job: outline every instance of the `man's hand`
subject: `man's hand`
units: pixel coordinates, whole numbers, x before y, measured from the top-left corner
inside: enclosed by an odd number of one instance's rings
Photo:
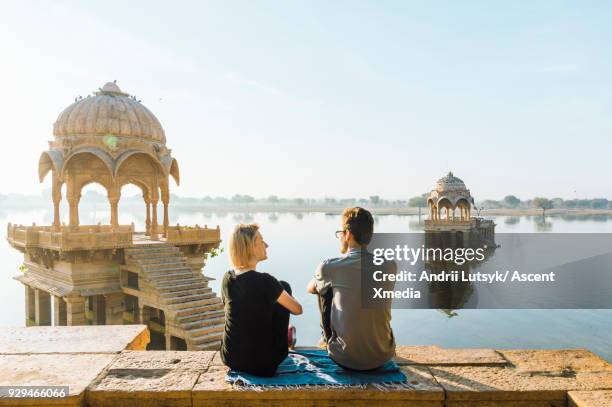
[[[307,292],[311,294],[316,294],[318,293],[316,287],[316,281],[317,280],[313,279],[308,283],[307,288]]]

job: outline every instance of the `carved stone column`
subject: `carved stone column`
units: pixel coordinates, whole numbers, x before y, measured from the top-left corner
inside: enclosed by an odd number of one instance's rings
[[[140,324],[146,325],[148,322],[147,313],[144,307],[144,305],[139,304],[139,312],[138,319]]]
[[[51,326],[51,298],[50,294],[44,291],[35,288],[35,324],[38,326]]]
[[[67,185],[67,198],[69,205],[69,224],[72,229],[78,229],[79,223],[78,205],[80,198],[80,191],[76,191],[74,183],[73,178],[69,178]]]
[[[26,326],[30,326],[35,325],[35,290],[31,287],[25,284],[25,306]]]
[[[54,326],[67,326],[67,313],[66,309],[67,309],[65,301],[61,297],[55,296],[53,298],[54,302],[53,306],[54,312]]]
[[[81,325],[85,325],[86,321],[85,312],[85,298],[81,296],[71,296],[69,297],[65,297],[67,310],[67,325],[70,326]]]
[[[54,208],[53,226],[57,229],[60,227],[60,213],[61,191],[61,183],[58,181],[56,172],[53,170],[52,177],[52,196]]]
[[[158,228],[157,209],[158,199],[157,193],[154,193],[151,201],[152,207],[152,216],[151,225],[150,236],[152,240],[157,240],[158,236]]]
[[[118,218],[118,203],[120,199],[120,192],[118,191],[114,191],[110,193],[109,192],[108,199],[109,200],[111,207],[111,225],[114,229],[118,228],[119,223]]]
[[[143,197],[146,207],[146,219],[145,224],[146,226],[145,235],[149,236],[150,235],[151,223],[151,201],[147,193],[143,193]]]
[[[117,293],[105,294],[106,312],[106,325],[119,325],[123,324],[123,318],[124,304],[123,300],[124,296],[123,293]]]
[[[167,351],[172,350],[172,338],[169,327],[167,322],[166,321],[165,328],[165,347]]]
[[[163,211],[164,209],[163,218],[163,236],[166,237],[167,235],[167,231],[169,224],[169,216],[168,211],[169,201],[169,197],[165,199],[163,199]]]

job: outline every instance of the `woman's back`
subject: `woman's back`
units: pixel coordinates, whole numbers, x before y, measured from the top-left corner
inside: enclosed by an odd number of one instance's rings
[[[224,275],[222,283],[222,296],[225,307],[225,328],[221,352],[221,356],[224,362],[233,369],[245,371],[255,374],[270,375],[274,373],[278,364],[286,357],[288,352],[287,341],[287,334],[288,312],[276,302],[284,288],[278,280],[269,274],[252,270],[237,274],[233,271],[229,271]],[[278,319],[284,315],[286,322],[279,327]]]

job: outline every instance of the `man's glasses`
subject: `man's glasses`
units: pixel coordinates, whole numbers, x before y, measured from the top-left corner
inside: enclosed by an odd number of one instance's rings
[[[337,230],[335,233],[335,237],[339,239],[340,237],[344,235],[345,231],[346,230]]]

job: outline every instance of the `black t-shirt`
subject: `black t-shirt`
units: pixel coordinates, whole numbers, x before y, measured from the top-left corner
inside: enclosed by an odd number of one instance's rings
[[[221,356],[224,363],[233,369],[261,375],[273,375],[277,366],[287,355],[287,341],[279,340],[274,323],[278,313],[278,307],[283,307],[276,303],[284,289],[277,279],[268,274],[252,270],[236,275],[234,271],[225,272],[222,282],[222,297],[225,309],[225,327],[221,351]]]

